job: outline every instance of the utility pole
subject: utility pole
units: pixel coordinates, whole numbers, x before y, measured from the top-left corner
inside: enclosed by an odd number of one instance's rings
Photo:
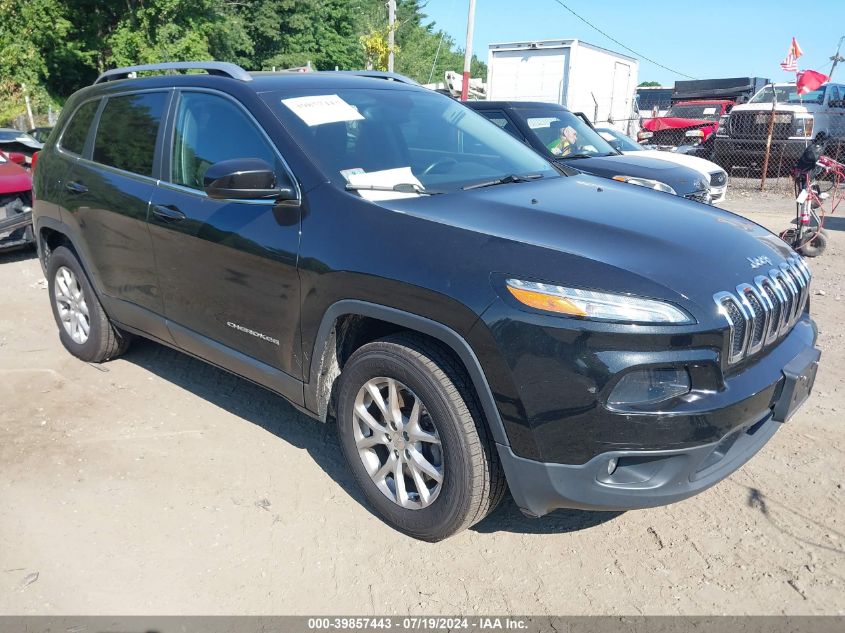
[[[828,81],[832,80],[833,74],[838,62],[845,61],[845,59],[840,54],[840,50],[845,36],[842,36],[839,41],[837,49],[836,54],[830,58],[833,62],[833,64],[829,76]]]
[[[469,0],[469,9],[467,27],[466,45],[464,62],[462,88],[461,95],[461,101],[467,101],[469,85],[471,66],[473,41],[475,6],[475,0]]]
[[[394,72],[394,52],[395,34],[394,36],[395,26],[396,0],[388,0],[388,22],[389,26],[388,37],[388,72]]]

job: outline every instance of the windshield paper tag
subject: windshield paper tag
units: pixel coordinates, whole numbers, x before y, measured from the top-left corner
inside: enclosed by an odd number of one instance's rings
[[[365,118],[352,106],[335,94],[330,95],[308,96],[285,99],[281,101],[287,107],[310,127],[331,123],[361,120]]]
[[[348,169],[340,170],[340,175],[348,182],[350,181],[350,177],[353,176],[362,174],[367,173],[361,168],[352,168]]]

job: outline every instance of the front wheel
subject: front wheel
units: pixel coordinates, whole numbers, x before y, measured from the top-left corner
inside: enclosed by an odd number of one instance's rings
[[[447,353],[436,345],[412,335],[398,335],[365,345],[355,352],[343,368],[338,393],[337,422],[341,446],[355,478],[367,499],[389,525],[413,537],[428,541],[442,540],[483,519],[500,501],[505,491],[505,481],[495,448],[464,372]]]

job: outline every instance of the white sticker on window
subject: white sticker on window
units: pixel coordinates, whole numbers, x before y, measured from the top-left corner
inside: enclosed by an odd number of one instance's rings
[[[544,117],[540,118],[527,118],[528,127],[531,129],[549,128],[553,123],[561,121],[556,117]]]
[[[349,184],[362,187],[357,190],[360,196],[368,200],[375,201],[419,197],[419,193],[408,193],[388,190],[395,185],[409,185],[423,188],[422,184],[413,174],[409,166],[372,172],[346,175]],[[376,187],[376,189],[370,189],[366,187]]]
[[[352,106],[335,94],[330,95],[308,96],[285,99],[281,102],[309,126],[315,126],[330,123],[354,121],[365,119],[362,115]]]
[[[703,109],[703,115],[708,115],[715,114],[717,108],[713,107],[707,107]]]
[[[356,168],[345,169],[340,171],[341,176],[349,182],[350,177],[356,175],[363,174],[366,172],[361,168],[356,167]]]

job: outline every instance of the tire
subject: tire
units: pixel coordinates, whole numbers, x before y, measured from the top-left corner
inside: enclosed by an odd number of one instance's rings
[[[86,362],[100,363],[117,357],[126,351],[130,342],[130,335],[121,331],[112,324],[102,307],[82,267],[73,251],[63,246],[53,249],[48,262],[47,271],[48,287],[52,311],[58,327],[62,344],[73,355]],[[87,320],[87,333],[84,325]]]
[[[410,334],[399,334],[362,346],[351,357],[341,372],[337,405],[337,423],[341,446],[356,481],[370,504],[389,525],[413,538],[433,542],[444,539],[483,519],[498,505],[506,490],[506,483],[496,450],[464,370],[445,350],[423,338]],[[404,427],[390,429],[391,420],[383,415],[367,386],[375,386],[383,396],[383,403],[390,410],[390,381],[394,381]],[[372,446],[360,454],[356,438],[363,443],[377,438],[375,428],[361,421],[360,407],[366,408],[385,433],[382,438],[393,438],[393,443],[371,441]],[[391,454],[397,459],[401,455],[402,483],[397,486],[395,465],[379,483],[376,475],[384,470]],[[416,465],[419,454],[441,474],[439,483]],[[438,438],[440,443],[413,442],[419,431]],[[413,401],[419,401],[419,425],[413,431]],[[398,488],[405,489],[407,496],[405,507],[396,500],[400,497]],[[401,446],[414,447],[410,455]],[[430,486],[431,490],[424,496],[421,491]],[[399,438],[400,430],[408,444]]]
[[[804,256],[810,258],[820,256],[826,248],[828,239],[826,233],[823,229],[822,231],[809,231],[806,235],[802,244],[797,250]]]

